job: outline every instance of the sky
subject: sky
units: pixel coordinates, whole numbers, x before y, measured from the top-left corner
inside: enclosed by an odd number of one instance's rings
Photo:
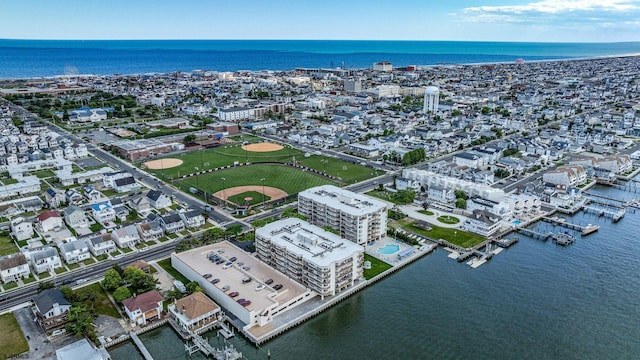
[[[2,0],[0,4],[0,38],[11,39],[291,39],[400,40],[514,41],[557,42],[611,42],[640,41],[640,0],[396,0],[392,1],[334,0],[313,1],[297,0],[173,0]]]

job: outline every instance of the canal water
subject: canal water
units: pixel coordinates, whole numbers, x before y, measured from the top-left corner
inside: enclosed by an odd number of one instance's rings
[[[629,211],[620,222],[614,223],[608,218],[582,212],[566,220],[583,225],[590,223],[600,225],[600,231],[583,238],[579,237],[573,245],[565,247],[521,236],[519,242],[477,269],[447,258],[445,251],[439,250],[353,296],[329,310],[256,349],[238,336],[232,340],[248,359],[266,359],[269,350],[273,359],[389,359],[412,358],[461,359],[465,358],[488,359],[613,359],[638,358],[640,351],[640,211],[636,214]],[[156,360],[188,358],[181,341],[168,326],[145,334],[140,337]],[[142,359],[134,346],[129,343],[109,351],[115,360]],[[617,198],[631,199],[640,195],[598,185],[590,191]],[[214,333],[210,333],[212,346],[220,344]],[[539,223],[557,232],[564,229]],[[194,354],[192,359],[202,359],[201,354]]]

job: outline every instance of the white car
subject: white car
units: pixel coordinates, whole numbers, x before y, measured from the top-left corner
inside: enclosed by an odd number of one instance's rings
[[[266,286],[262,284],[260,285],[258,285],[255,289],[256,292],[258,292],[266,288]]]

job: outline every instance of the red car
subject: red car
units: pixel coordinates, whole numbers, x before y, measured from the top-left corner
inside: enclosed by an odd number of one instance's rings
[[[251,301],[249,300],[242,299],[238,300],[238,303],[243,306],[245,307],[251,304]]]
[[[228,294],[229,296],[233,298],[239,295],[239,293],[237,292],[232,292]]]

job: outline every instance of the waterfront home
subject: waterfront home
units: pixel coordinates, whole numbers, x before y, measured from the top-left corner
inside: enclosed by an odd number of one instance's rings
[[[110,233],[106,233],[90,238],[88,242],[89,248],[91,252],[94,256],[99,256],[104,254],[108,254],[116,250],[116,246],[114,242]]]
[[[182,219],[182,217],[177,213],[161,216],[159,220],[163,228],[166,233],[174,233],[185,230],[185,224]]]
[[[161,191],[157,190],[150,190],[146,196],[151,206],[156,209],[160,209],[167,208],[171,206],[171,199]]]
[[[160,239],[164,235],[164,231],[162,225],[156,219],[155,221],[151,221],[140,223],[142,224],[137,225],[137,229],[140,235],[140,238],[144,241],[154,241]]]
[[[168,305],[168,311],[174,318],[179,326],[188,331],[193,332],[219,319],[221,315],[221,310],[218,305],[201,292],[195,292],[192,294],[177,300],[172,304]]]
[[[45,211],[37,216],[37,219],[42,231],[46,232],[54,230],[60,229],[64,226],[62,219],[58,213],[54,211]]]
[[[18,217],[11,220],[10,224],[10,228],[12,233],[16,240],[20,241],[30,239],[33,237],[34,233],[33,226],[32,222],[22,217]]]
[[[200,211],[196,210],[193,210],[182,213],[179,214],[186,225],[187,228],[198,228],[204,225],[205,221],[204,217]]]
[[[128,225],[118,229],[112,232],[112,238],[117,245],[121,248],[132,247],[141,240],[140,236],[135,226],[133,225]]]
[[[30,253],[29,256],[31,264],[36,273],[42,273],[46,271],[51,272],[56,269],[62,267],[62,262],[56,249],[52,247],[48,247],[41,250]]]
[[[122,301],[125,311],[131,322],[135,323],[139,325],[143,325],[154,319],[160,318],[163,306],[163,298],[156,290],[152,290],[138,295],[134,295],[131,297]]]
[[[26,278],[31,274],[30,271],[26,256],[21,253],[17,253],[0,259],[0,278],[3,283],[13,282],[17,281],[21,278]]]
[[[114,221],[116,217],[116,213],[115,211],[109,202],[102,202],[91,205],[92,215],[95,220],[100,223],[105,223],[109,222]]]
[[[60,289],[56,288],[52,288],[50,289],[45,289],[33,298],[34,310],[37,320],[42,327],[47,331],[57,327],[62,326],[67,323],[67,316],[72,304],[64,295]]]
[[[549,183],[556,185],[563,185],[569,187],[575,187],[585,183],[587,179],[587,173],[584,168],[580,165],[570,165],[566,166],[560,166],[553,170],[546,171],[543,175],[543,181]]]
[[[462,227],[467,230],[474,233],[487,237],[492,235],[498,231],[504,224],[502,218],[499,216],[489,212],[490,211],[485,210],[475,209],[472,214],[465,222]]]
[[[79,207],[73,205],[68,207],[64,211],[64,218],[67,225],[73,228],[88,227],[89,223],[84,211]]]
[[[83,239],[59,244],[60,253],[67,264],[71,264],[80,262],[90,258],[90,254],[89,247],[86,240]]]

